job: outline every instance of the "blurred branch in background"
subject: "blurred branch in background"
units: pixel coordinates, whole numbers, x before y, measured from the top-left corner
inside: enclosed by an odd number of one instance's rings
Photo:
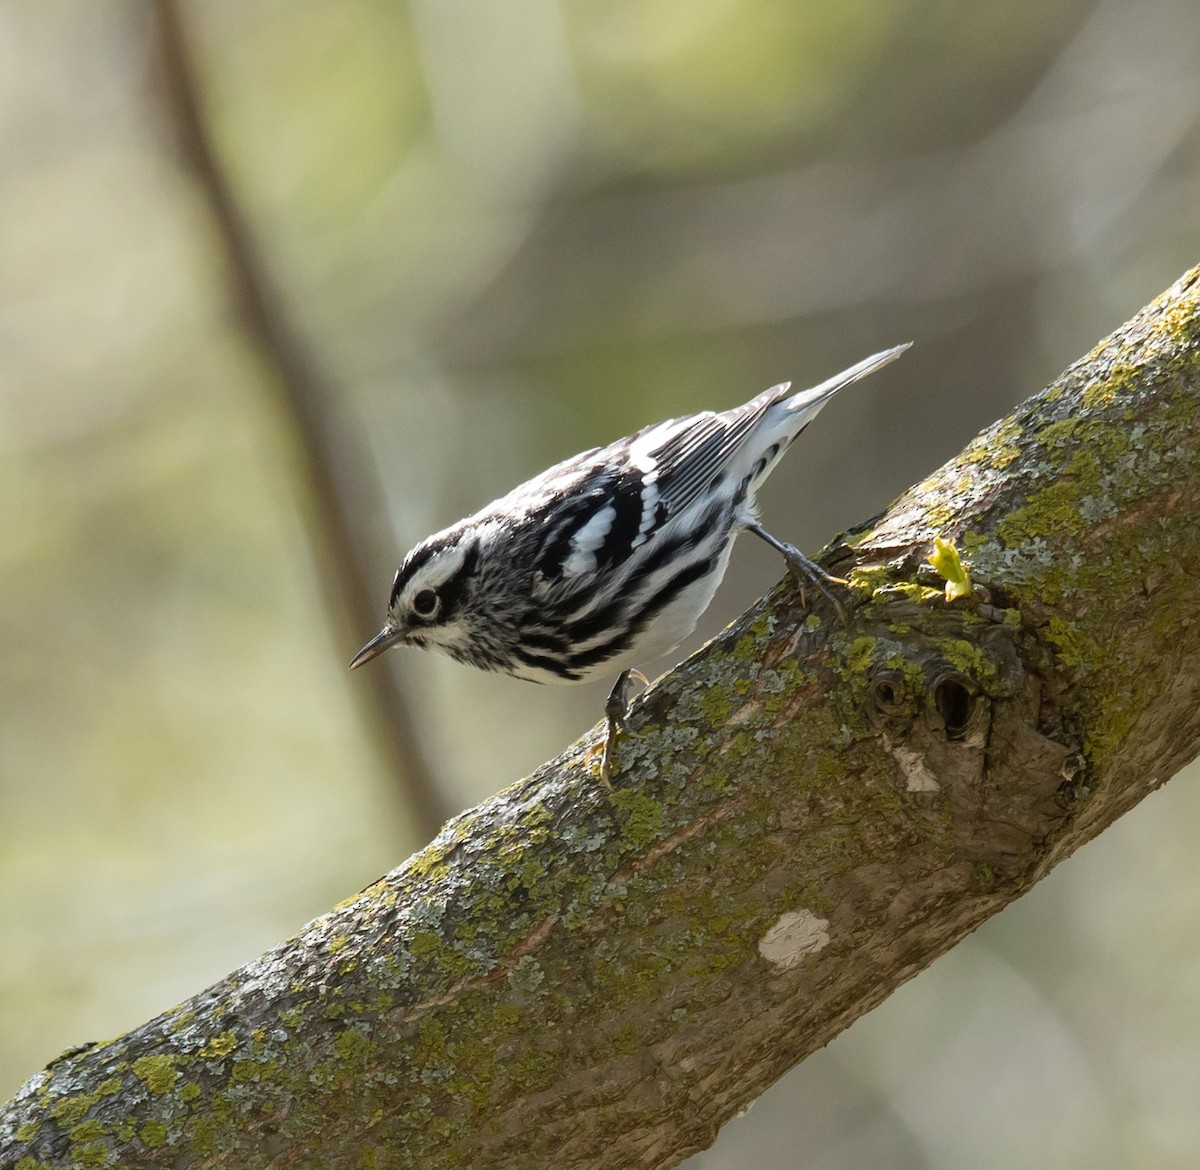
[[[245,214],[215,152],[200,102],[187,34],[178,5],[171,0],[155,0],[156,48],[171,126],[182,157],[205,196],[227,267],[231,297],[246,333],[269,374],[263,381],[277,392],[280,414],[292,431],[299,502],[336,643],[346,648],[346,657],[377,628],[383,611],[383,574],[375,572],[371,550],[394,547],[381,519],[385,515],[382,493],[369,458],[311,354],[287,314]],[[366,673],[355,689],[371,739],[394,775],[404,805],[423,841],[432,836],[452,811],[426,754],[394,662]]]

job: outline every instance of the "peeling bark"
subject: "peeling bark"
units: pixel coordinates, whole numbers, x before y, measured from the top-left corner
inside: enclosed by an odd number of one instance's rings
[[[426,850],[261,959],[126,1036],[64,1057],[31,1079],[0,1115],[0,1165],[181,1167],[668,1167],[710,1144],[723,1122],[1191,760],[1200,746],[1200,628],[1195,597],[1200,558],[1200,276],[1198,269],[863,530],[844,536],[825,561],[849,579],[853,611],[845,627],[783,585],[635,704],[611,793],[597,782],[596,732],[514,787],[449,822]],[[927,560],[935,536],[955,539],[974,588],[951,603]]]

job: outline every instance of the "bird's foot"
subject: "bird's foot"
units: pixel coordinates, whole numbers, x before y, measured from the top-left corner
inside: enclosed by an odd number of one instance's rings
[[[808,607],[804,594],[805,586],[809,585],[818,591],[832,606],[842,624],[846,624],[848,617],[844,604],[834,591],[834,587],[845,588],[848,584],[847,580],[827,574],[821,567],[807,557],[797,548],[789,544],[783,544],[783,554],[788,568],[800,586],[802,602]]]
[[[805,587],[810,586],[817,590],[832,606],[842,624],[846,624],[848,616],[844,605],[832,587],[846,587],[849,583],[844,579],[830,575],[793,545],[779,540],[766,531],[761,525],[754,523],[747,525],[747,529],[775,548],[784,558],[789,570],[800,586],[802,603],[807,607]]]
[[[607,728],[603,749],[600,778],[605,787],[611,789],[611,778],[618,735],[628,730],[627,717],[629,706],[628,690],[630,679],[637,679],[645,686],[649,686],[649,680],[641,671],[631,668],[621,672],[608,697],[605,706]],[[595,744],[588,752],[589,758],[600,747]]]

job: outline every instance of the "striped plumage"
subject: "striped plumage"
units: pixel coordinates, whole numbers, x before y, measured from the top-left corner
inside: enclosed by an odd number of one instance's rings
[[[736,532],[748,527],[803,564],[802,555],[772,539],[757,524],[755,492],[789,446],[835,392],[897,358],[906,345],[870,357],[817,387],[793,394],[785,382],[734,409],[668,420],[558,464],[473,515],[421,542],[409,553],[395,576],[385,626],[351,662],[356,667],[396,643],[430,647],[468,664],[538,682],[576,682],[613,674],[672,649],[693,629],[723,577]]]

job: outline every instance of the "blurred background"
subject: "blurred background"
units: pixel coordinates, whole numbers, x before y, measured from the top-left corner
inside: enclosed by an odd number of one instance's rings
[[[413,651],[349,676],[346,661],[379,626],[392,572],[407,547],[558,459],[672,414],[733,405],[783,378],[809,385],[883,346],[914,340],[903,361],[836,400],[762,493],[769,528],[814,552],[839,529],[872,515],[1200,260],[1200,7],[1192,0],[869,0],[607,0],[410,0],[202,0],[181,4],[46,0],[0,6],[0,1098],[66,1047],[124,1032],[244,963],[399,862],[427,839],[436,820],[510,783],[598,720],[605,687],[537,689]],[[768,1093],[690,1168],[1194,1167],[1200,1160],[1200,794],[1181,777]],[[777,556],[744,540],[701,633],[709,637],[782,574]]]

